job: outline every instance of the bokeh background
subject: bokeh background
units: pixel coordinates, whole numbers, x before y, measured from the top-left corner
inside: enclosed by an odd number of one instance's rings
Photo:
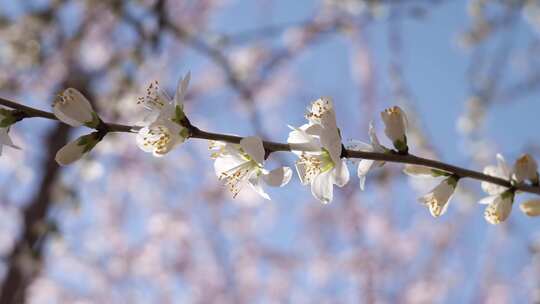
[[[58,167],[54,161],[56,150],[85,131],[42,119],[27,119],[11,128],[13,139],[23,150],[5,149],[0,159],[0,245],[1,303],[540,303],[540,220],[525,217],[516,207],[508,222],[494,227],[483,220],[483,207],[475,204],[483,195],[477,181],[462,181],[446,215],[436,220],[415,199],[433,187],[433,183],[411,180],[402,174],[402,165],[390,164],[369,174],[366,191],[360,192],[352,163],[350,184],[335,191],[335,200],[327,206],[317,202],[295,176],[287,187],[269,190],[273,201],[265,201],[247,188],[234,200],[215,176],[207,142],[193,138],[163,158],[155,158],[136,147],[134,134],[110,134],[84,159],[69,167]],[[286,141],[289,125],[301,125],[308,103],[321,96],[333,96],[343,139],[367,140],[367,126],[372,120],[382,136],[379,111],[395,103],[406,109],[411,125],[409,132],[411,152],[477,170],[494,161],[500,151],[511,161],[525,151],[540,158],[540,1],[534,0],[141,0],[135,1],[61,0],[0,0],[0,96],[49,111],[55,95],[68,86],[84,91],[105,121],[136,124],[145,112],[135,103],[151,80],[157,80],[171,96],[181,75],[193,72],[185,109],[191,122],[204,130],[243,135],[258,135],[270,140]],[[295,158],[286,153],[274,153],[268,166],[293,165]]]

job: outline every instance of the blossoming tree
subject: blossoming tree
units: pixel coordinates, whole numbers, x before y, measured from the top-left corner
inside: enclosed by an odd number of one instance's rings
[[[0,107],[0,155],[4,232],[0,248],[5,257],[0,303],[41,302],[167,303],[188,302],[384,302],[488,301],[491,294],[534,300],[536,287],[532,283],[524,296],[512,274],[537,278],[533,249],[522,264],[500,263],[536,246],[529,229],[524,239],[507,237],[512,225],[540,215],[540,188],[535,143],[518,151],[497,148],[482,131],[488,111],[503,99],[533,98],[539,82],[533,71],[517,69],[510,80],[499,75],[511,69],[508,58],[514,54],[533,67],[536,56],[522,54],[535,46],[540,10],[533,0],[506,4],[495,1],[388,1],[329,0],[294,8],[292,3],[224,4],[219,1],[128,1],[98,2],[90,0],[9,5],[0,15],[0,30],[6,39],[0,43]],[[466,4],[471,25],[457,41],[464,48],[472,49],[470,68],[466,72],[472,92],[465,91],[465,111],[459,118],[447,113],[434,114],[452,101],[432,107],[412,92],[431,92],[428,76],[409,83],[401,50],[408,48],[407,36],[419,40],[425,33],[408,28],[433,22],[424,16],[461,12]],[[465,157],[457,158],[438,150],[453,149],[458,139],[437,136],[438,124],[453,123],[456,119]],[[234,32],[239,15],[263,8],[256,30]],[[527,28],[531,46],[506,42],[514,35],[504,29]],[[447,101],[457,87],[449,81],[437,84],[437,97]],[[434,73],[453,64],[430,67],[422,63],[422,54],[412,56],[420,73]],[[277,17],[301,21],[275,25],[266,6],[288,11]],[[387,37],[387,56],[376,53],[381,49],[372,35]],[[492,53],[482,47],[502,36],[503,43]],[[510,268],[504,275],[494,271],[499,263]],[[464,291],[461,279],[480,288]],[[521,251],[506,246],[510,241],[521,244]],[[516,156],[509,164],[499,152]],[[456,25],[456,21],[445,21],[445,29]],[[387,23],[388,33],[376,32]],[[478,274],[470,278],[468,269],[475,269]],[[527,132],[511,129],[511,135]],[[525,217],[511,212],[518,208]],[[469,243],[486,244],[481,249]],[[497,159],[496,167],[486,162]],[[389,64],[389,72],[379,67]],[[493,229],[495,237],[485,237]]]

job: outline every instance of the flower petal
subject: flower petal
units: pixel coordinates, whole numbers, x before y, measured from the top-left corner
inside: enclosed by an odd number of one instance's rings
[[[506,196],[504,192],[502,195],[497,196],[495,200],[490,204],[486,208],[484,212],[484,216],[486,220],[490,223],[495,225],[504,222],[509,216],[511,212],[513,203],[513,199],[514,195],[512,194],[507,195]]]
[[[273,187],[282,187],[287,184],[290,180],[292,176],[292,170],[288,167],[281,167],[268,172],[263,172],[263,173],[262,177],[266,184]]]
[[[368,132],[370,139],[373,151],[378,152],[383,152],[386,150],[385,149],[380,143],[378,138],[372,121],[369,125],[369,130]]]
[[[362,151],[371,152],[373,151],[373,147],[371,145],[361,141],[355,140],[351,140],[346,144],[346,148],[350,150],[357,151]]]
[[[226,172],[231,171],[235,168],[241,166],[246,163],[246,161],[242,161],[237,158],[230,155],[226,155],[216,158],[216,159],[214,163],[214,168],[215,172],[218,177],[223,173]]]
[[[350,176],[346,161],[344,159],[339,162],[338,162],[333,170],[331,170],[332,172],[333,183],[337,185],[338,187],[342,187],[346,185],[348,182],[350,178]]]
[[[183,105],[183,104],[187,90],[191,77],[191,73],[190,71],[179,81],[175,95],[175,104],[178,105]]]
[[[371,169],[375,163],[375,161],[374,160],[362,159],[359,163],[358,165],[357,174],[360,180],[360,189],[364,191],[366,177],[368,173]]]
[[[333,185],[332,170],[328,171],[320,174],[314,178],[311,184],[311,189],[313,196],[324,204],[331,202],[333,198]]]
[[[302,185],[306,185],[311,181],[306,178],[306,172],[307,168],[305,164],[297,162],[296,162],[295,166]]]
[[[304,151],[321,151],[321,144],[317,137],[309,134],[304,131],[310,127],[309,123],[298,128],[290,126],[288,127],[294,130],[290,132],[287,140],[293,152]]]
[[[98,138],[97,131],[80,137],[61,148],[56,154],[55,159],[59,165],[68,165],[80,159],[98,143],[100,139]]]
[[[341,137],[340,136],[337,128],[328,128],[324,127],[322,131],[320,138],[321,143],[324,148],[329,152],[331,158],[334,163],[338,163],[340,160],[342,149]]]
[[[257,174],[253,174],[252,177],[249,178],[249,183],[253,190],[259,194],[259,195],[265,199],[270,200],[270,196],[266,193],[262,186],[260,182],[260,178]]]
[[[493,203],[494,200],[497,199],[498,195],[492,195],[485,197],[478,201],[478,204],[489,205],[489,204]]]
[[[500,177],[505,178],[509,178],[511,174],[511,170],[507,163],[506,162],[502,154],[498,153],[496,156],[499,170],[500,176]]]
[[[243,138],[240,142],[240,145],[245,152],[246,153],[259,164],[263,164],[264,161],[265,151],[262,140],[258,137],[254,136],[249,136],[251,137],[247,137]]]
[[[53,112],[59,120],[74,127],[78,127],[93,121],[93,109],[90,103],[82,93],[73,88],[68,88],[61,93],[55,100],[53,104]]]

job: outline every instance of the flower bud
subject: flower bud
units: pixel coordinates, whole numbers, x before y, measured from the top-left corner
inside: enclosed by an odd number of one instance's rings
[[[438,217],[446,212],[449,202],[457,186],[458,178],[454,176],[452,176],[444,180],[429,193],[419,199],[419,201],[428,207],[433,217]]]
[[[93,109],[90,103],[82,93],[77,90],[72,88],[69,88],[59,94],[53,104],[53,111],[56,117],[63,122],[74,127],[78,127],[84,125],[92,128],[96,128],[100,122],[99,118]]]
[[[59,165],[68,165],[78,160],[84,156],[87,152],[94,148],[97,143],[102,139],[102,135],[98,132],[93,132],[93,133],[82,136],[62,147],[56,154],[55,159]]]
[[[399,106],[395,106],[385,110],[381,113],[381,117],[385,125],[385,133],[387,137],[391,140],[395,148],[400,152],[408,152],[406,132],[407,122],[405,114]]]

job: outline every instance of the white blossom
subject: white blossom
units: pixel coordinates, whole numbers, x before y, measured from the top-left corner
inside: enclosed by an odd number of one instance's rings
[[[401,108],[397,106],[392,107],[388,108],[381,112],[381,117],[385,125],[385,129],[384,131],[386,135],[392,142],[394,146],[398,151],[403,152],[408,152],[406,132],[407,124],[407,119],[405,114]]]
[[[510,214],[512,207],[514,199],[514,191],[508,190],[499,195],[492,195],[482,199],[479,203],[488,205],[484,212],[484,216],[487,221],[492,224],[498,224],[506,220]]]
[[[373,152],[384,153],[388,151],[387,147],[382,146],[379,141],[372,123],[370,123],[369,128],[369,135],[371,144],[368,144],[361,141],[352,141],[348,144],[348,148],[352,150],[359,151]],[[379,161],[367,159],[363,159],[358,162],[357,174],[359,178],[360,189],[364,191],[365,185],[366,177],[369,171],[374,167],[379,167],[384,165],[384,161]]]
[[[68,88],[58,95],[53,104],[53,112],[58,119],[63,122],[74,127],[78,127],[84,125],[93,128],[97,127],[100,122],[98,117],[87,98],[77,90],[73,88]]]
[[[481,204],[487,204],[484,214],[485,220],[492,224],[499,224],[507,219],[511,211],[514,198],[514,191],[503,186],[487,182],[481,182],[481,188],[489,195],[478,202]],[[508,180],[509,182],[512,175],[512,171],[507,164],[504,158],[501,154],[497,154],[497,166],[487,166],[484,170],[484,174],[493,176]]]
[[[507,164],[504,158],[501,154],[497,154],[497,162],[498,162],[497,166],[489,165],[491,166],[486,166],[483,172],[484,174],[504,179],[510,180],[512,173],[510,168]],[[505,192],[508,188],[503,186],[487,182],[482,182],[481,185],[483,191],[490,195],[496,195]]]
[[[458,178],[454,176],[452,176],[445,179],[430,192],[419,199],[420,202],[428,207],[432,216],[437,217],[445,213],[447,209],[450,200],[457,186]]]
[[[292,176],[292,170],[287,167],[281,167],[268,172],[264,167],[265,150],[262,141],[259,137],[252,136],[243,138],[239,144],[234,144],[219,142],[211,142],[210,149],[216,151],[211,155],[215,159],[214,166],[215,172],[220,180],[224,180],[234,198],[247,183],[260,195],[264,198],[270,200],[269,196],[264,190],[261,184],[261,179],[266,184],[273,187],[281,187],[287,184],[290,180]]]
[[[174,99],[169,98],[165,92],[159,88],[157,81],[150,84],[144,97],[139,98],[138,103],[143,105],[149,112],[143,123],[143,127],[138,132],[136,140],[139,148],[146,152],[153,153],[154,156],[162,156],[170,151],[177,145],[184,142],[189,135],[189,130],[183,125],[186,119],[183,109],[183,104],[185,96],[190,79],[190,72],[184,78],[180,80],[175,95]]]
[[[518,158],[514,164],[513,177],[516,181],[516,182],[520,183],[526,180],[530,181],[534,184],[538,184],[539,179],[538,176],[538,167],[537,163],[531,155],[527,154],[524,154]]]
[[[299,156],[299,160],[296,163],[297,172],[303,185],[311,184],[312,195],[323,203],[328,203],[332,201],[333,197],[333,184],[342,187],[349,181],[349,173],[345,159],[341,158],[342,147],[340,134],[337,127],[335,114],[331,98],[324,97],[313,102],[308,110],[307,118],[309,123],[298,128],[290,127],[293,131],[289,133],[288,142],[293,152]]]
[[[55,159],[58,164],[63,165],[68,165],[80,159],[88,152],[95,147],[95,146],[102,138],[99,132],[95,132],[80,137],[61,148],[56,154]]]
[[[540,216],[540,200],[536,199],[537,200],[530,200],[525,202],[520,205],[520,210],[528,216]]]

